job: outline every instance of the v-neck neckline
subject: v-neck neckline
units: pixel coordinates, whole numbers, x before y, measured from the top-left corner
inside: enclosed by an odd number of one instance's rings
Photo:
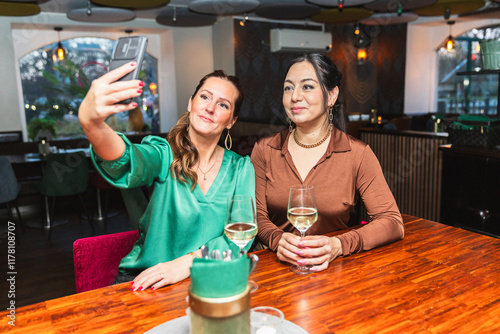
[[[206,203],[211,202],[214,196],[218,191],[227,173],[228,167],[226,150],[224,147],[223,157],[220,168],[212,184],[209,188],[205,195],[203,193],[198,183],[197,183],[195,188],[193,192],[199,203],[200,202],[204,202]]]

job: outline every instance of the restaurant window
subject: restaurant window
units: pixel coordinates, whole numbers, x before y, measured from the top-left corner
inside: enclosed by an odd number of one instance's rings
[[[66,59],[59,61],[53,60],[53,50],[57,47],[57,43],[50,44],[26,54],[20,60],[20,70],[23,94],[26,125],[29,140],[37,140],[42,136],[52,138],[63,139],[83,137],[84,133],[78,120],[78,109],[89,88],[92,81],[106,73],[108,69],[115,41],[105,38],[81,37],[61,41],[67,52]],[[140,72],[139,77],[145,84],[142,95],[136,101],[140,103],[136,109],[110,116],[105,122],[115,130],[123,133],[152,132],[157,132],[159,127],[158,96],[158,88],[157,59],[146,53]]]
[[[487,39],[496,39],[500,38],[500,26],[494,26],[475,29],[470,30],[455,38],[455,44],[454,48],[451,52],[447,51],[445,47],[441,47],[438,51],[438,101],[437,110],[441,113],[476,114],[497,115],[499,73],[486,74],[479,72],[474,75],[464,75],[459,73],[466,72],[480,71],[482,67],[480,51],[480,41]]]

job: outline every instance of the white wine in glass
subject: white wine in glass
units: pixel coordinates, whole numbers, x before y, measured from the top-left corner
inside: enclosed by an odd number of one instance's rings
[[[235,196],[228,198],[225,222],[224,232],[227,237],[240,248],[240,252],[243,252],[244,247],[256,236],[258,231],[254,203],[252,196],[240,195],[235,195]],[[251,293],[257,290],[258,286],[254,281],[248,281],[251,288]]]
[[[314,190],[314,186],[302,185],[290,187],[290,189],[287,216],[288,219],[300,233],[302,239],[305,237],[305,232],[316,222],[318,215],[315,199]],[[295,273],[302,274],[311,273],[310,266],[303,265],[303,266],[292,265],[289,269]]]

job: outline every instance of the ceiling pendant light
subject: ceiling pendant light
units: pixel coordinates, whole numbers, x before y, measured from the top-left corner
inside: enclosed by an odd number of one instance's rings
[[[453,50],[454,46],[454,42],[452,37],[451,34],[448,38],[446,45],[446,48],[448,52],[451,52]]]
[[[456,22],[454,21],[448,21],[447,24],[448,24],[450,28],[449,29],[449,35],[448,39],[446,43],[446,49],[449,53],[450,52],[454,49],[454,40],[452,36],[451,29],[452,25]]]
[[[60,35],[60,31],[64,30],[63,29],[62,27],[54,27],[54,30],[58,32],[58,39],[59,41],[56,48],[54,49],[52,57],[54,63],[55,62],[56,62],[64,60],[68,52],[66,50],[63,46],[61,42]]]

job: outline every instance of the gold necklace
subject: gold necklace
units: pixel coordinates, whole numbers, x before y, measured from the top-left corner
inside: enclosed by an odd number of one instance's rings
[[[323,138],[319,141],[313,144],[307,145],[309,144],[304,144],[299,141],[296,135],[297,131],[297,129],[294,130],[293,135],[294,140],[299,146],[307,149],[314,148],[320,145],[324,142],[325,142],[329,135],[330,135],[331,130],[329,127]]]
[[[205,172],[199,167],[199,163],[197,169],[202,172],[203,176],[203,180],[206,181],[207,181],[206,173],[207,175],[212,169],[215,165],[217,161],[218,151],[216,148],[216,153],[215,160],[213,164],[209,169],[207,172]]]

